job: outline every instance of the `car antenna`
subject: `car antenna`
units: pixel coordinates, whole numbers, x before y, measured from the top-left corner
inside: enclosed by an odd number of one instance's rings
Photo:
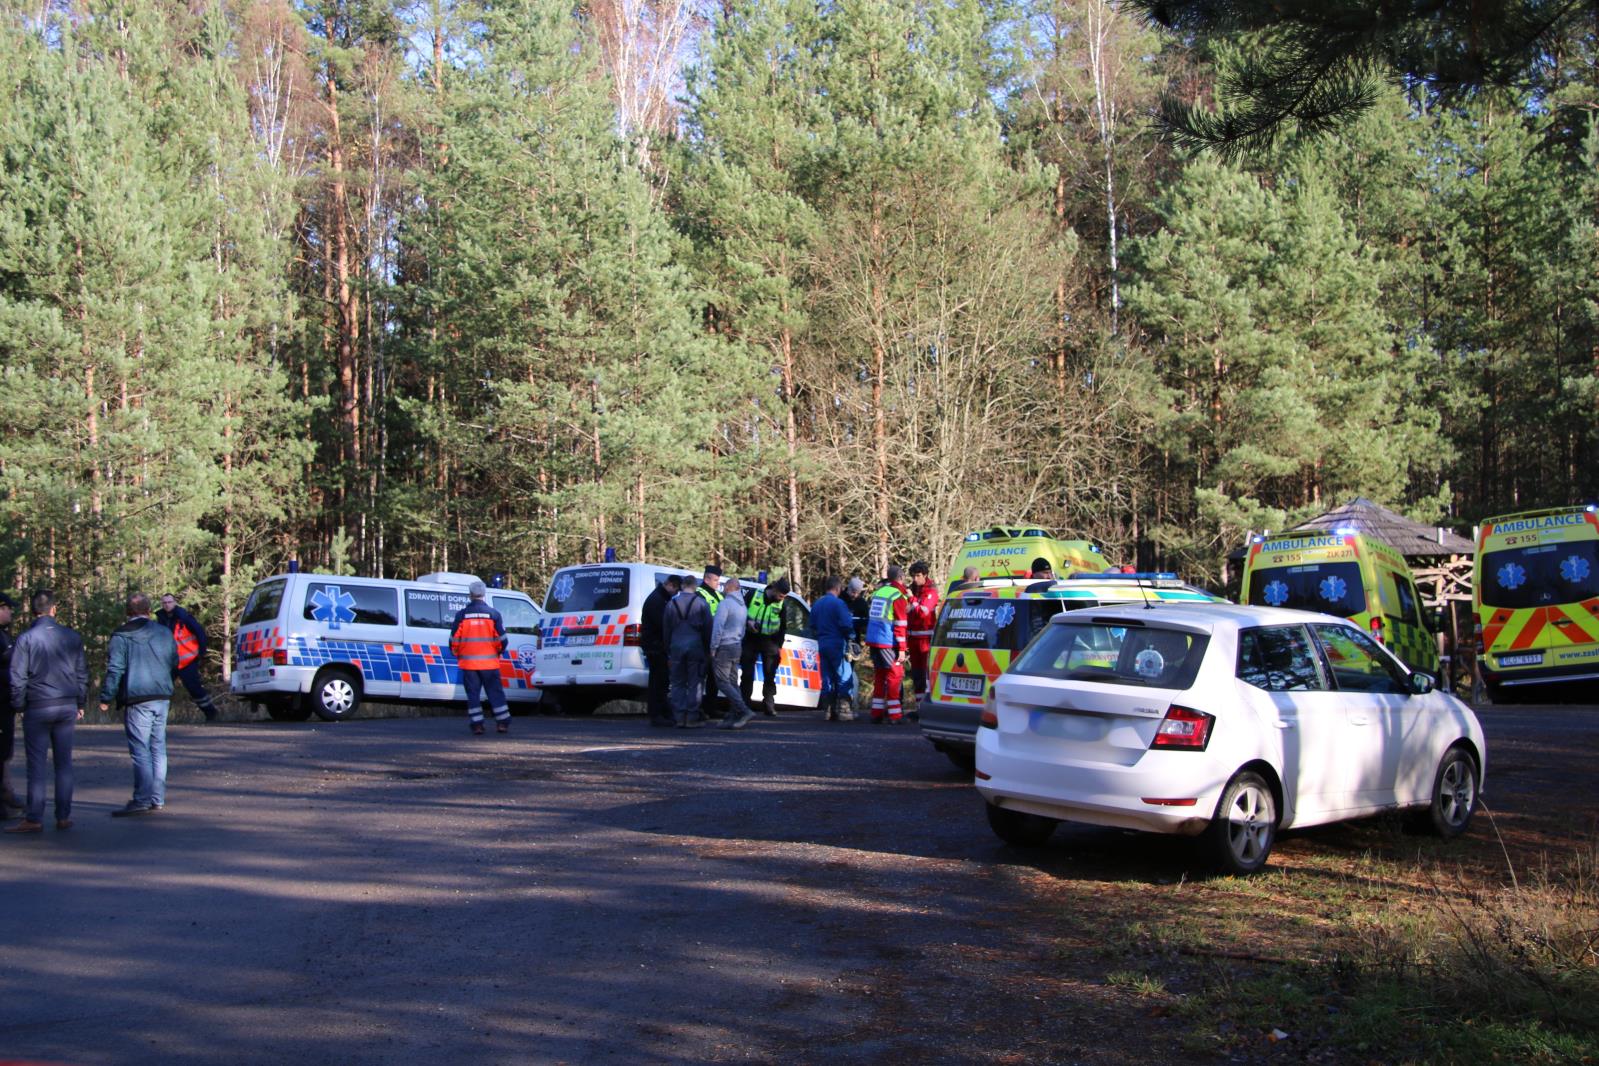
[[[1144,578],[1140,574],[1136,579],[1144,598],[1144,608],[1147,610],[1153,609],[1155,604],[1150,595],[1149,588]]]

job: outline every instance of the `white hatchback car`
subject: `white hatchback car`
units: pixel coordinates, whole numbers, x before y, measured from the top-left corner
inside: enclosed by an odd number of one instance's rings
[[[1449,838],[1466,830],[1482,787],[1486,751],[1482,730],[1470,707],[1436,689],[1431,675],[1411,671],[1360,629],[1343,618],[1291,610],[1218,604],[1185,604],[1181,608],[1128,606],[1056,615],[998,681],[978,732],[976,785],[987,802],[990,825],[1002,839],[1017,845],[1042,845],[1060,820],[1195,836],[1203,835],[1219,869],[1246,874],[1264,866],[1278,829],[1337,821],[1404,807],[1435,832]]]

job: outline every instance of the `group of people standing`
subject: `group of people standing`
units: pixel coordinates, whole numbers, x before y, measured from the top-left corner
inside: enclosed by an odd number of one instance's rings
[[[641,642],[649,669],[648,713],[651,726],[694,728],[705,724],[718,696],[728,705],[719,727],[741,729],[757,716],[753,698],[757,664],[763,681],[759,713],[774,717],[778,668],[789,621],[784,605],[792,587],[782,577],[744,597],[743,584],[714,564],[706,567],[701,577],[671,575],[657,586],[643,604],[641,623]],[[867,597],[862,579],[829,577],[811,611],[811,628],[819,647],[822,687],[820,706],[828,721],[853,720],[856,651],[864,645],[871,658],[874,680],[871,721],[897,723],[905,718],[901,693],[905,664],[911,664],[917,705],[928,693],[927,663],[939,601],[925,562],[912,564],[908,586],[900,568],[892,565],[877,589]]]
[[[53,590],[36,590],[29,599],[34,622],[13,641],[7,631],[18,608],[13,599],[0,593],[0,694],[5,697],[0,745],[0,799],[9,814],[20,809],[22,820],[4,830],[15,835],[42,832],[49,763],[54,762],[54,818],[58,831],[72,828],[73,777],[72,748],[76,722],[83,719],[89,692],[89,676],[83,640],[78,632],[56,621],[57,601]],[[161,811],[166,801],[166,727],[175,681],[183,681],[208,722],[219,714],[198,673],[207,644],[205,628],[168,593],[153,619],[149,597],[136,591],[125,599],[126,621],[111,634],[99,702],[102,713],[114,704],[123,711],[134,780],[132,799],[111,814],[119,818]],[[18,714],[22,720],[27,766],[26,803],[20,801],[10,786],[9,771]]]

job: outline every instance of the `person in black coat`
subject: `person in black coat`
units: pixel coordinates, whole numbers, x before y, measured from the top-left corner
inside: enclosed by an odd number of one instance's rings
[[[681,591],[682,581],[680,575],[670,574],[646,598],[642,608],[640,641],[648,669],[648,696],[647,703],[649,722],[652,726],[671,727],[675,722],[668,703],[669,669],[667,650],[663,630],[663,614],[667,603]]]

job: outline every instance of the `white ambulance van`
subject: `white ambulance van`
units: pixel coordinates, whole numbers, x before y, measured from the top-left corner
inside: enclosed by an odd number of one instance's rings
[[[313,713],[328,722],[350,718],[364,700],[391,702],[465,702],[456,659],[449,649],[449,633],[456,611],[469,601],[469,585],[478,578],[462,573],[433,573],[408,581],[295,572],[260,580],[245,603],[235,640],[235,668],[229,682],[234,695],[263,705],[274,720],[301,721]],[[503,617],[509,643],[500,664],[508,703],[528,705],[540,700],[540,691],[533,682],[541,611],[525,593],[491,587],[486,599]]]
[[[581,713],[608,699],[639,699],[647,692],[648,670],[641,644],[643,603],[650,593],[671,575],[698,577],[698,573],[672,566],[633,562],[607,562],[572,566],[556,571],[545,600],[534,684],[561,704],[565,710]],[[819,648],[810,629],[808,604],[791,591],[784,604],[788,631],[778,671],[777,703],[813,709],[819,704],[821,682]],[[740,578],[746,599],[762,584]],[[764,676],[758,663],[756,694]]]

